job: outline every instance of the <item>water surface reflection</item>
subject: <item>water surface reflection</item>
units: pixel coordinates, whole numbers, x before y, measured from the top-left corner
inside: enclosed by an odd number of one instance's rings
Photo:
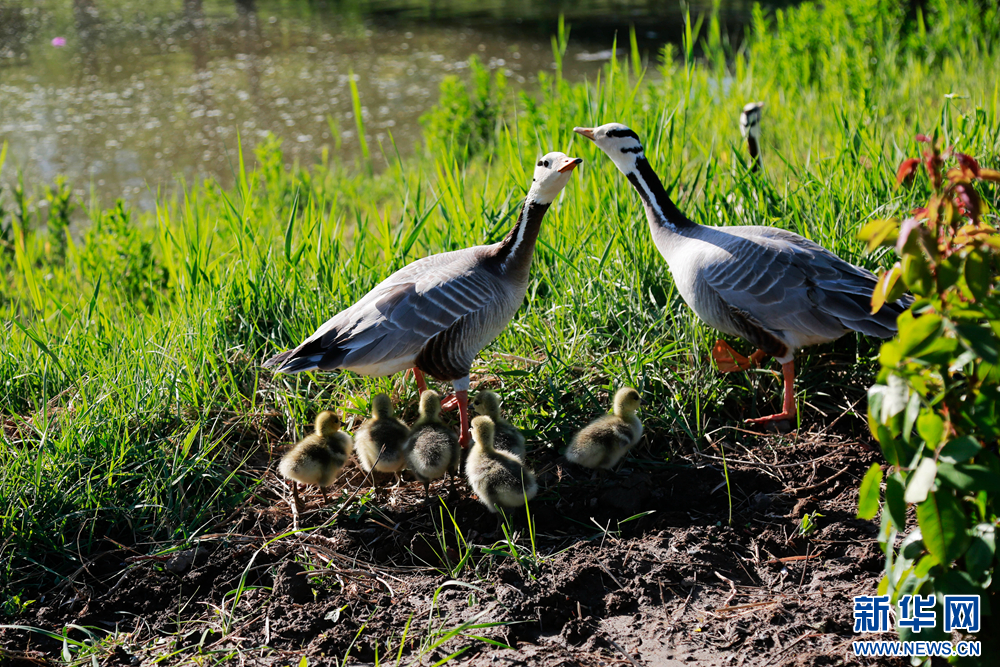
[[[8,141],[10,154],[2,177],[9,182],[20,168],[27,183],[43,184],[64,173],[81,195],[92,189],[104,203],[120,195],[148,209],[158,189],[172,187],[178,176],[189,181],[209,177],[230,183],[238,133],[247,149],[269,132],[282,138],[289,159],[315,160],[324,146],[350,159],[357,144],[349,85],[351,71],[356,75],[369,142],[374,146],[391,136],[404,153],[412,149],[419,135],[418,117],[436,100],[439,81],[448,74],[463,72],[472,53],[491,68],[505,70],[514,86],[531,86],[538,71],[552,68],[550,37],[560,11],[574,27],[564,74],[575,79],[598,70],[616,31],[635,24],[645,50],[654,52],[661,42],[676,37],[680,15],[676,2],[611,3],[604,0],[546,3],[494,0],[437,2],[430,0],[337,1],[181,0],[154,2],[134,0],[0,1],[0,141]],[[749,13],[748,3],[726,3],[729,26],[736,30]]]

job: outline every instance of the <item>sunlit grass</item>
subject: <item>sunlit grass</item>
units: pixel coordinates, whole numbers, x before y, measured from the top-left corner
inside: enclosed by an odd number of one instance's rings
[[[721,376],[707,360],[715,335],[685,307],[651,241],[637,198],[608,159],[571,132],[573,126],[625,121],[644,138],[647,154],[682,209],[702,224],[772,224],[802,233],[849,260],[872,267],[882,259],[863,255],[854,233],[866,220],[905,211],[919,196],[893,187],[897,162],[915,152],[912,135],[940,131],[950,143],[996,167],[999,145],[996,35],[982,32],[992,26],[959,2],[950,15],[963,40],[950,46],[930,27],[925,50],[909,46],[886,19],[881,41],[857,35],[852,17],[829,10],[799,54],[791,51],[807,21],[771,27],[735,54],[705,25],[704,57],[695,61],[696,25],[679,53],[669,50],[660,64],[613,60],[597,80],[575,86],[548,74],[532,98],[502,100],[503,123],[486,151],[470,157],[458,148],[402,160],[390,145],[379,146],[390,166],[382,173],[328,159],[311,166],[286,168],[277,142],[264,142],[253,156],[233,155],[236,187],[193,186],[145,216],[114,209],[83,211],[89,222],[57,235],[23,192],[4,192],[0,202],[0,306],[5,324],[0,332],[0,587],[11,595],[67,575],[105,541],[185,540],[209,530],[253,492],[269,447],[288,439],[320,409],[333,406],[361,418],[372,392],[393,389],[390,380],[339,374],[276,376],[259,368],[259,361],[298,342],[393,271],[425,254],[499,240],[516,217],[536,155],[557,149],[586,159],[544,220],[525,305],[472,369],[479,380],[499,389],[510,418],[529,434],[529,449],[562,448],[583,421],[606,409],[607,393],[626,383],[642,390],[652,456],[667,459],[678,442],[699,445],[704,433],[774,408],[780,385],[769,371]],[[839,414],[863,396],[874,344],[849,337],[800,356],[800,399],[829,415]],[[762,177],[749,174],[737,124],[739,109],[750,100],[765,100]],[[58,191],[37,191],[57,211]],[[811,406],[802,408],[805,420],[824,420]],[[566,35],[553,47],[558,60]]]

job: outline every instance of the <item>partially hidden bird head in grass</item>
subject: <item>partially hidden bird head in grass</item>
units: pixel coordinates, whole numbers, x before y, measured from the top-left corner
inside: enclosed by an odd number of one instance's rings
[[[744,138],[751,137],[755,139],[759,139],[760,130],[759,125],[764,104],[763,102],[752,102],[746,104],[743,108],[740,117],[740,126],[741,132]]]
[[[317,415],[315,423],[316,434],[322,436],[330,436],[340,430],[342,425],[341,418],[335,413],[331,411],[324,411]]]
[[[551,152],[538,159],[535,168],[529,198],[536,202],[545,204],[551,203],[568,182],[572,172],[583,160],[579,158],[570,157],[560,152]]]

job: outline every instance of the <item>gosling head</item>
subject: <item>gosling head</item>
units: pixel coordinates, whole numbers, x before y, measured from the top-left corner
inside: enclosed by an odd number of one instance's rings
[[[633,416],[638,410],[641,402],[639,393],[636,389],[629,387],[623,387],[617,391],[614,400],[613,410],[615,415],[620,417],[625,416]]]
[[[622,172],[626,174],[636,169],[637,160],[644,157],[644,151],[643,146],[637,134],[627,126],[621,123],[613,122],[593,128],[579,127],[573,128],[575,132],[591,140],[604,152],[611,158]]]
[[[583,159],[570,157],[560,152],[552,152],[545,155],[538,160],[534,171],[532,184],[528,196],[529,200],[543,204],[550,204],[567,184],[571,174],[575,167],[582,163]]]
[[[477,392],[477,396],[473,399],[471,407],[476,414],[488,416],[494,420],[498,419],[500,414],[500,398],[495,392],[488,390]]]
[[[425,390],[420,397],[419,412],[421,416],[435,419],[439,418],[441,411],[441,398],[439,393],[433,390]]]
[[[394,415],[393,406],[390,397],[382,392],[372,397],[372,411],[374,416],[378,418],[390,418]]]
[[[476,444],[488,450],[493,449],[495,428],[493,420],[488,416],[483,415],[474,418],[471,423],[471,429],[473,438]]]
[[[762,114],[763,102],[752,102],[744,105],[740,118],[740,126],[741,132],[744,138],[748,138],[759,139],[760,131],[760,121]]]
[[[323,436],[331,436],[340,430],[342,424],[340,416],[330,411],[323,411],[317,415],[315,422],[315,428],[316,434]]]

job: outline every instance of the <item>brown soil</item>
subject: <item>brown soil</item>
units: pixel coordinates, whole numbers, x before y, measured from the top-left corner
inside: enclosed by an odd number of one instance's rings
[[[531,507],[538,560],[532,557],[525,513],[511,517],[520,561],[512,556],[493,518],[460,481],[450,498],[445,481],[432,485],[430,502],[424,502],[422,485],[410,481],[368,496],[363,473],[351,463],[326,506],[310,491],[299,527],[314,530],[281,536],[294,526],[286,491],[269,469],[254,505],[242,508],[225,531],[185,544],[172,559],[145,557],[170,545],[109,545],[71,580],[46,595],[15,623],[61,633],[68,624],[121,634],[104,642],[97,661],[109,665],[150,664],[169,655],[164,664],[211,664],[227,655],[247,665],[296,665],[304,654],[314,666],[362,663],[393,664],[404,632],[402,663],[432,664],[457,651],[453,665],[816,665],[875,664],[852,656],[852,595],[875,593],[882,565],[874,522],[856,520],[857,488],[867,466],[879,459],[868,443],[824,433],[761,437],[729,430],[725,446],[731,494],[727,494],[719,446],[674,454],[668,463],[642,445],[616,474],[597,479],[548,451],[528,453],[542,489]],[[37,664],[62,657],[63,643],[29,631],[2,629],[0,642],[13,664]],[[797,535],[803,515],[816,512],[816,530],[806,537]],[[463,622],[471,624],[439,647],[428,647]],[[72,628],[68,636],[82,641],[87,634]]]

